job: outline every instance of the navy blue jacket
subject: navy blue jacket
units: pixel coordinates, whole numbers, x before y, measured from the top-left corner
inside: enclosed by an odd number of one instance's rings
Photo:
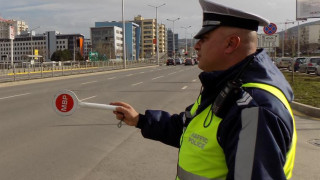
[[[236,155],[239,139],[239,135],[242,126],[241,121],[241,113],[242,109],[250,107],[258,107],[259,111],[256,144],[254,151],[254,160],[252,170],[252,179],[286,179],[282,169],[286,159],[286,154],[290,147],[292,139],[293,129],[293,121],[291,116],[281,101],[267,91],[255,88],[244,88],[242,94],[246,93],[253,97],[251,101],[244,104],[240,104],[234,101],[220,124],[218,131],[218,140],[225,154],[228,171],[227,179],[234,179]],[[203,88],[201,95],[201,103],[198,108],[197,113],[199,113],[207,107],[212,104],[215,99],[224,86],[238,74],[240,70],[252,56],[254,56],[253,62],[248,67],[243,74],[241,79],[244,84],[250,82],[267,84],[278,88],[283,92],[289,102],[293,101],[293,91],[283,75],[268,56],[265,51],[260,49],[254,55],[248,57],[243,61],[225,71],[211,72],[203,72],[199,75]],[[170,115],[168,112],[156,110],[146,110],[144,115],[140,114],[137,127],[141,129],[142,135],[146,138],[157,140],[169,145],[176,147],[180,147],[180,138],[182,134],[185,123],[183,119],[184,113]],[[190,105],[187,110],[193,105]]]

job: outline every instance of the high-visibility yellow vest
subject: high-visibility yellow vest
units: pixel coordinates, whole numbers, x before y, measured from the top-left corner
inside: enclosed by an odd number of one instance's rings
[[[222,120],[221,118],[214,115],[210,110],[212,106],[209,106],[199,114],[194,117],[183,133],[180,140],[180,148],[177,175],[176,179],[181,180],[202,180],[221,179],[225,179],[228,172],[227,163],[226,165],[225,155],[217,140],[217,133],[219,125]],[[294,117],[290,106],[284,94],[278,89],[270,85],[259,83],[248,83],[241,86],[244,87],[248,87],[259,88],[269,92],[278,98],[286,107],[292,116],[294,128],[292,141],[290,149],[286,155],[286,162],[283,169],[287,179],[291,179],[294,162],[297,138]],[[191,109],[190,114],[194,115],[198,107],[198,103],[195,103]],[[198,102],[201,98],[199,96]],[[211,117],[213,121],[210,121]]]

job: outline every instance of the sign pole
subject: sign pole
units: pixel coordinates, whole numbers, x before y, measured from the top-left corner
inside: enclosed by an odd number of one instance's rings
[[[264,30],[265,34],[266,34],[270,36],[274,34],[275,32],[276,34],[277,28],[276,24],[272,23],[268,24],[270,25],[265,26],[263,30]],[[269,53],[270,58],[271,56],[271,47],[270,42],[271,44],[270,40],[268,44],[270,46],[268,47]]]

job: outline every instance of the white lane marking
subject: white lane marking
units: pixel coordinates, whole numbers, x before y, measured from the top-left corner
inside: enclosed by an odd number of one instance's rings
[[[173,72],[171,73],[167,74],[170,75],[177,73],[175,72]]]
[[[127,74],[129,75],[125,75],[128,76],[132,76],[134,74]]]
[[[137,83],[131,85],[134,86],[144,83],[142,82],[139,82]]]
[[[12,98],[22,96],[32,94],[30,93],[27,93],[23,94],[19,94],[11,96],[4,97],[0,98],[0,100]]]
[[[188,86],[184,86],[183,88],[182,86],[182,90],[186,89]]]
[[[198,81],[196,80],[198,79],[194,79],[194,80],[191,81],[193,82]]]
[[[93,96],[79,100],[82,101],[90,99],[95,98],[97,96]]]
[[[163,77],[165,76],[161,76],[157,77],[151,79],[153,80],[158,79]]]
[[[144,72],[140,72],[140,74],[146,73]]]
[[[91,82],[80,83],[83,85],[93,83],[98,82],[96,81],[89,81]]]
[[[107,79],[110,79],[108,80],[114,79],[117,77],[112,77]]]

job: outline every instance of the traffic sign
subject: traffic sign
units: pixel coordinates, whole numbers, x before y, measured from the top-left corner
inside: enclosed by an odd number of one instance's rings
[[[264,42],[276,42],[278,37],[278,35],[265,35],[263,36],[264,40],[263,38]]]
[[[270,35],[274,34],[275,32],[276,34],[277,28],[277,27],[274,23],[270,23],[270,24],[264,27],[264,30],[265,34]]]

